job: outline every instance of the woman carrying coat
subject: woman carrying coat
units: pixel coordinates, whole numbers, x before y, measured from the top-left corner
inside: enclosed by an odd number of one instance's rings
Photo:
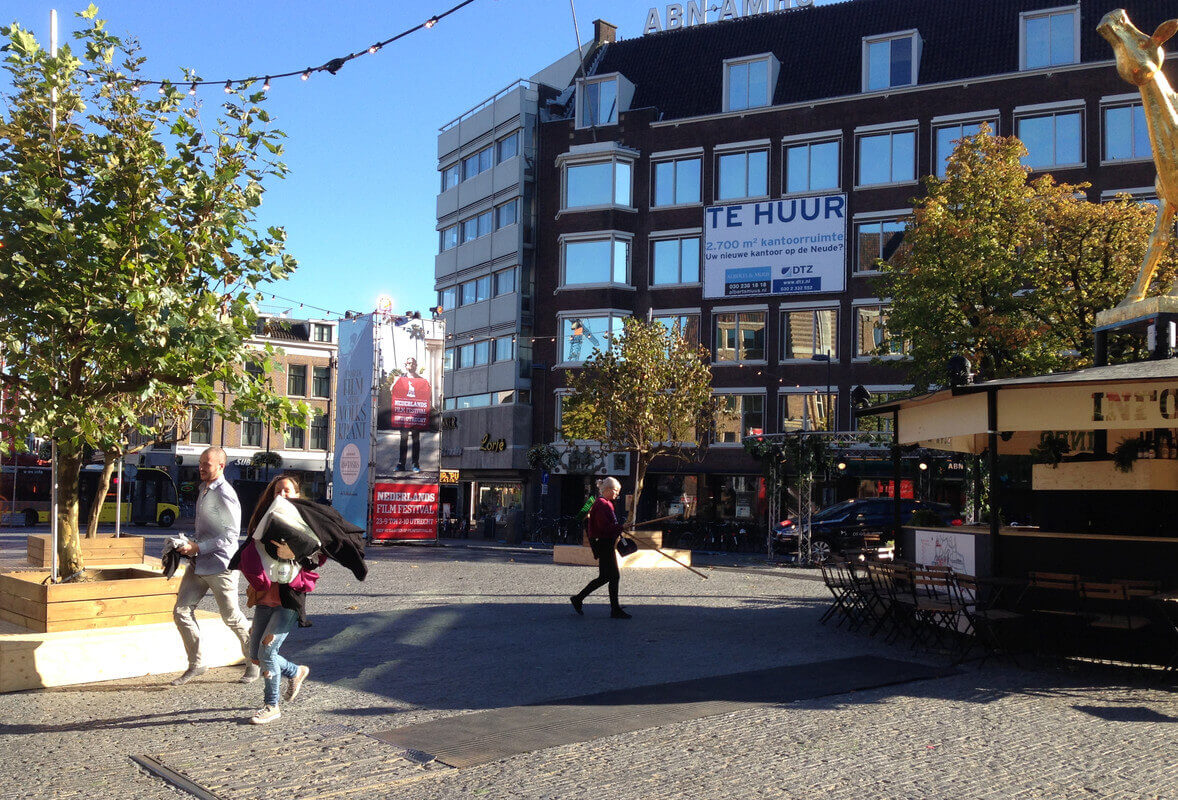
[[[598,562],[599,574],[584,587],[580,593],[569,598],[576,613],[583,614],[582,606],[586,597],[601,586],[608,584],[612,619],[630,619],[631,615],[620,606],[618,599],[620,573],[617,561],[616,544],[619,536],[630,527],[618,522],[613,502],[620,493],[621,485],[614,477],[606,477],[597,482],[599,496],[591,508],[588,517],[588,536],[591,549]]]

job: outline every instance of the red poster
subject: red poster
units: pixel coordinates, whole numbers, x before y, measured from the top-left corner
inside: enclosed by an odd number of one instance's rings
[[[391,427],[395,429],[424,429],[428,427],[430,410],[430,387],[428,381],[421,378],[404,375],[397,378],[391,388],[392,422]]]
[[[374,486],[372,540],[416,540],[437,538],[438,503],[439,489],[438,484],[376,483]]]
[[[901,499],[914,499],[914,487],[912,479],[902,479],[900,485],[900,495]],[[893,497],[893,481],[880,481],[876,483],[878,496],[885,497]]]

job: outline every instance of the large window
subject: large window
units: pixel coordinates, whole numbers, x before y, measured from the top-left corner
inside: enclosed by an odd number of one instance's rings
[[[243,418],[240,424],[241,436],[241,446],[246,447],[262,447],[262,424],[260,418],[251,415]]]
[[[1103,133],[1103,160],[1151,159],[1152,152],[1148,129],[1142,103],[1105,107],[1103,111],[1104,124]]]
[[[287,364],[287,395],[297,397],[305,397],[307,385],[307,369],[306,365],[298,364]]]
[[[438,291],[438,305],[445,311],[451,311],[457,307],[458,287],[448,287]]]
[[[458,360],[457,369],[463,369],[488,365],[490,358],[490,340],[482,340],[477,342],[461,345],[458,349]]]
[[[1021,65],[1023,69],[1034,69],[1079,62],[1079,11],[1077,6],[1021,14],[1022,29]]]
[[[286,430],[285,435],[284,446],[289,449],[296,449],[300,450],[304,449],[306,432],[304,428],[299,426],[289,426]]]
[[[652,320],[663,324],[671,334],[677,332],[689,343],[697,346],[700,341],[700,316],[696,314],[679,314],[659,316],[657,310]]]
[[[493,356],[495,361],[500,361],[511,360],[514,355],[514,336],[497,337],[494,341],[494,352]]]
[[[807,391],[796,391],[780,394],[779,399],[781,410],[781,432],[800,430],[835,430],[834,417],[837,405],[837,392],[833,390],[829,392],[824,388]]]
[[[692,157],[658,162],[653,165],[653,181],[652,206],[658,207],[699,203],[701,198],[701,157]]]
[[[1077,110],[1022,117],[1017,120],[1017,135],[1029,152],[1023,159],[1023,164],[1032,169],[1043,169],[1062,166],[1082,166],[1082,130],[1081,113]]]
[[[717,160],[717,200],[725,200],[768,196],[768,150],[754,150],[720,154]]]
[[[461,239],[462,243],[468,243],[480,237],[490,234],[493,229],[493,211],[489,210],[465,220],[461,224]]]
[[[333,329],[332,325],[316,323],[312,325],[313,340],[317,342],[330,342],[334,339],[332,333]]]
[[[493,274],[493,289],[495,297],[514,292],[516,285],[516,268],[512,267],[508,269],[498,271]]]
[[[460,304],[464,306],[489,299],[491,287],[491,277],[489,275],[465,282],[460,285]]]
[[[312,418],[310,433],[310,449],[327,451],[328,447],[328,421],[326,415],[322,413],[315,413]]]
[[[948,160],[959,142],[964,138],[977,135],[980,131],[983,122],[976,122],[940,125],[934,127],[934,166],[937,177],[945,178]],[[992,132],[997,130],[995,120],[985,120]]]
[[[903,218],[895,218],[859,222],[855,224],[857,251],[857,259],[855,263],[856,272],[876,272],[878,259],[892,264],[894,258],[902,257],[910,248],[903,242],[908,222]]]
[[[602,162],[568,165],[565,170],[566,189],[564,209],[568,209],[612,205],[631,207],[632,164],[628,161],[613,160]]]
[[[442,170],[442,181],[441,190],[445,191],[458,185],[461,179],[461,167],[460,163],[456,163]]]
[[[736,111],[767,106],[771,104],[771,65],[768,56],[756,59],[725,63],[725,88],[726,102],[725,111]]]
[[[580,116],[580,127],[587,127],[616,124],[618,115],[618,84],[615,77],[603,80],[583,83],[581,87]]]
[[[832,308],[786,310],[782,314],[782,339],[781,360],[810,359],[816,356],[827,356],[837,361],[837,309]]]
[[[655,239],[652,243],[652,285],[673,285],[698,282],[700,278],[700,236],[688,236],[679,238]]]
[[[900,130],[860,136],[858,143],[858,186],[866,186],[910,182],[916,180],[915,165],[915,154],[916,132],[911,130]]]
[[[867,358],[875,356],[894,356],[903,355],[907,350],[907,345],[903,338],[891,335],[886,327],[890,308],[885,305],[856,307],[855,344],[854,356],[858,358]]]
[[[330,394],[330,378],[331,374],[330,367],[324,366],[314,366],[312,380],[312,396],[318,398],[329,398]]]
[[[491,168],[494,162],[494,148],[489,146],[463,159],[462,166],[463,180],[467,180]]]
[[[754,312],[720,313],[715,314],[716,346],[716,362],[765,361],[765,330],[766,312],[756,311]]]
[[[613,341],[620,338],[623,332],[623,316],[615,314],[572,317],[566,317],[561,320],[562,341],[562,363],[579,363],[589,358],[594,350],[607,351]]]
[[[518,155],[519,151],[520,134],[518,131],[500,139],[497,143],[497,161],[500,163]]]
[[[612,237],[601,239],[579,240],[565,241],[563,245],[564,257],[564,286],[595,285],[611,283],[624,284],[628,283],[630,252],[630,240]]]
[[[784,185],[786,194],[800,193],[839,188],[839,158],[840,144],[838,140],[816,142],[808,142],[785,145],[785,174]]]
[[[192,420],[189,438],[190,444],[212,444],[212,409],[208,407],[195,407],[192,411]]]
[[[457,246],[459,239],[459,225],[452,225],[445,228],[440,231],[440,251],[444,252]]]
[[[715,422],[715,443],[739,443],[746,437],[762,435],[764,431],[764,395],[756,394],[717,394],[717,416]]]
[[[920,41],[918,34],[914,31],[867,39],[863,43],[863,91],[877,91],[893,87],[914,85],[917,81]]]
[[[893,419],[891,414],[875,414],[877,415],[853,416],[855,430],[863,431],[891,432],[893,428]],[[899,387],[881,388],[868,386],[867,388],[871,393],[871,405],[877,405],[906,397],[911,394],[911,387]]]
[[[518,223],[519,199],[514,199],[495,208],[495,227],[498,229]]]

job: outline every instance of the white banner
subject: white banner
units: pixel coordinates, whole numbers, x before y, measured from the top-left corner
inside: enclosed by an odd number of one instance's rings
[[[761,295],[785,295],[843,291],[845,287],[847,240],[846,195],[838,194],[709,207],[705,209],[704,234],[703,295],[709,299]]]

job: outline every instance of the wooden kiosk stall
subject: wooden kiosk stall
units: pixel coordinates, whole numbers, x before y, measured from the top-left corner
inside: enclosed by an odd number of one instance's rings
[[[912,445],[984,456],[989,460],[989,486],[992,508],[1003,506],[997,456],[1028,454],[1049,436],[1069,446],[1058,464],[1038,463],[1033,466],[1032,483],[1036,506],[1035,526],[1003,527],[997,514],[991,514],[988,525],[942,529],[917,527],[903,529],[897,540],[897,556],[920,564],[942,563],[984,577],[1024,577],[1031,570],[1073,573],[1093,578],[1155,579],[1168,588],[1178,588],[1178,358],[1081,369],[1073,372],[959,385],[926,395],[885,403],[859,413],[892,416],[897,461],[900,447]],[[1114,452],[1129,470],[1117,469]]]

